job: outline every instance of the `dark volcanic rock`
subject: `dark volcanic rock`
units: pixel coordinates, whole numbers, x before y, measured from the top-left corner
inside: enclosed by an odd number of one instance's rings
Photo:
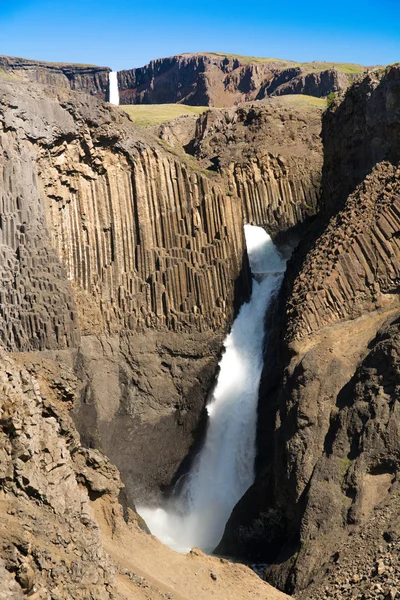
[[[299,68],[294,72],[290,69],[288,74],[284,71],[279,79],[266,84],[261,89],[258,95],[258,100],[269,95],[304,94],[317,97],[323,97],[332,92],[336,93],[344,91],[349,86],[349,78],[346,74],[335,69],[329,69],[313,73],[305,73]]]
[[[260,423],[260,441],[259,474],[255,484],[235,510],[218,550],[243,555],[249,554],[273,563],[267,571],[268,580],[285,589],[308,598],[307,586],[315,580],[314,597],[347,597],[347,591],[361,590],[359,568],[346,567],[350,577],[342,581],[343,588],[334,588],[336,553],[343,542],[349,561],[364,528],[373,529],[374,509],[392,501],[400,464],[400,451],[397,434],[400,424],[398,383],[400,250],[398,234],[400,227],[400,181],[398,131],[400,120],[398,85],[400,70],[397,66],[370,74],[348,91],[342,102],[325,115],[323,126],[324,154],[323,209],[290,262],[281,298],[282,322],[273,332],[277,342],[274,361],[267,355],[260,412],[267,420]],[[325,596],[323,592],[328,572],[333,572]],[[277,365],[284,372],[281,380],[276,375]],[[382,599],[390,591],[383,586]],[[354,547],[348,535],[356,536]],[[369,557],[365,565],[373,565]]]
[[[352,77],[323,63],[310,63],[298,66],[295,62],[270,59],[264,62],[260,59],[252,63],[251,58],[230,56],[210,53],[184,54],[162,59],[154,60],[144,67],[118,72],[121,104],[144,104],[177,103],[202,106],[231,106],[240,102],[264,98],[269,95],[295,94],[307,94],[320,97],[333,92],[345,90],[352,81]]]

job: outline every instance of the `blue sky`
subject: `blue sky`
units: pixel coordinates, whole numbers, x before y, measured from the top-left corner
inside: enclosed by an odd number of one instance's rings
[[[299,61],[320,60],[363,63],[367,65],[400,62],[400,0],[336,0],[332,2],[325,0],[241,0],[198,1],[164,0],[111,0],[107,2],[90,0],[0,0],[0,54],[54,61],[89,63],[109,66],[118,70],[142,65],[154,58],[169,56],[180,52],[215,51],[267,57],[278,57]]]

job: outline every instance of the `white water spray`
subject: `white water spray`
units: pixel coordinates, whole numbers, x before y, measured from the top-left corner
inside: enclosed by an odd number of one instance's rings
[[[225,352],[220,363],[220,372],[212,398],[207,407],[209,422],[204,446],[194,461],[191,471],[180,484],[181,492],[164,508],[152,508],[138,507],[138,511],[147,523],[152,533],[170,547],[181,552],[187,552],[195,546],[208,552],[212,551],[221,539],[226,523],[235,505],[254,481],[254,463],[256,451],[256,433],[259,384],[263,365],[264,315],[271,299],[279,289],[285,268],[285,261],[279,254],[270,238],[262,228],[246,225],[245,230],[247,247],[251,269],[254,276],[250,302],[243,305],[225,341]]]
[[[109,75],[109,103],[116,105],[119,105],[120,100],[119,99],[118,73],[116,72],[110,72]]]

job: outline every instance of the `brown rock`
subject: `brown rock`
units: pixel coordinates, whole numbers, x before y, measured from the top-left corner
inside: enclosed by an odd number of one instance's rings
[[[267,420],[260,423],[260,438],[265,439],[258,480],[235,509],[218,550],[260,558],[274,564],[267,571],[268,580],[300,598],[321,598],[321,586],[328,584],[330,596],[341,598],[341,588],[348,585],[354,575],[362,577],[355,585],[358,598],[369,597],[368,578],[374,567],[384,532],[388,530],[391,519],[397,522],[396,475],[400,460],[398,394],[400,356],[398,275],[400,266],[397,235],[400,225],[397,204],[400,197],[398,128],[400,121],[398,108],[400,69],[395,66],[371,74],[347,93],[342,102],[325,115],[323,124],[324,164],[322,184],[323,208],[289,265],[281,300],[281,309],[286,311],[283,321],[276,326],[274,356],[266,360],[263,412]],[[396,574],[400,573],[395,551],[390,550],[389,558]],[[284,376],[276,377],[277,362]],[[386,566],[382,576],[390,576]],[[340,562],[334,559],[340,549]]]
[[[8,75],[24,81],[28,81],[45,85],[49,91],[53,90],[56,95],[56,88],[69,88],[73,90],[85,92],[99,97],[104,99],[108,96],[109,90],[109,74],[112,70],[107,67],[99,67],[91,65],[79,65],[60,63],[48,63],[39,61],[13,57],[0,56],[0,72],[5,71]]]
[[[311,63],[300,65],[291,61],[269,60],[259,60],[252,62],[250,58],[216,53],[199,53],[195,54],[183,54],[167,58],[154,60],[144,67],[119,72],[118,76],[120,88],[121,104],[141,104],[182,103],[191,105],[220,107],[231,106],[240,102],[264,98],[270,95],[278,95],[298,93],[313,95],[319,97],[328,95],[332,91],[340,91],[347,88],[352,78],[328,63]]]
[[[65,402],[82,397],[76,413],[85,444],[104,449],[122,470],[125,479],[130,503],[171,484],[178,468],[199,435],[199,420],[216,370],[224,336],[241,301],[249,295],[249,272],[245,257],[240,199],[226,195],[222,180],[163,149],[157,139],[138,132],[126,114],[87,95],[60,88],[48,90],[38,85],[0,77],[1,92],[0,113],[0,155],[6,198],[0,232],[1,275],[3,284],[0,321],[0,337],[5,348],[15,351],[51,350],[56,361],[62,357],[68,372],[65,380],[47,382]]]

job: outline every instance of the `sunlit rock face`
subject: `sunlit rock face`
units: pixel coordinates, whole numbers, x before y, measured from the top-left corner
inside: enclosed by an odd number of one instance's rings
[[[205,401],[214,380],[224,338],[242,301],[250,296],[250,277],[244,249],[243,221],[262,224],[273,232],[292,228],[316,212],[321,154],[317,141],[320,113],[280,108],[268,126],[274,107],[253,111],[238,110],[238,117],[233,124],[238,148],[243,148],[243,160],[232,169],[218,137],[218,149],[208,145],[213,123],[207,120],[196,158],[204,151],[205,161],[170,152],[152,136],[137,130],[126,115],[85,95],[58,88],[44,88],[8,79],[2,81],[2,163],[5,185],[2,235],[4,260],[2,330],[4,343],[9,350],[63,350],[62,359],[73,365],[81,382],[81,402],[74,411],[85,445],[103,448],[122,471],[129,499],[145,500],[171,484],[182,461],[203,433]],[[221,174],[208,170],[207,155],[219,151],[228,168]],[[253,133],[264,130],[256,146],[268,154],[251,161]],[[308,150],[314,154],[313,167],[305,171],[304,155]],[[294,124],[287,135],[279,136],[282,120]],[[303,118],[310,120],[311,133],[306,135],[301,128]],[[294,150],[301,148],[299,161],[287,141],[295,137]],[[306,173],[303,186],[299,184],[301,169]]]
[[[358,599],[368,594],[368,573],[373,571],[373,559],[364,557],[362,565],[353,559],[368,537],[368,557],[374,557],[379,550],[386,528],[397,521],[397,496],[400,449],[397,432],[399,425],[398,391],[399,365],[399,274],[400,270],[398,232],[400,226],[399,111],[400,69],[395,66],[373,72],[353,87],[324,115],[322,134],[324,149],[321,211],[289,264],[282,290],[280,309],[281,321],[276,329],[275,362],[267,351],[259,424],[261,451],[259,475],[254,486],[236,508],[219,551],[263,555],[271,565],[267,571],[268,580],[301,598],[319,598],[322,585],[329,596],[338,593],[335,581],[343,581],[342,570],[346,564],[346,577],[365,582],[355,584]],[[386,547],[393,565],[397,565],[396,550]],[[270,364],[282,374],[274,380]]]
[[[141,104],[182,103],[190,105],[223,107],[232,106],[245,101],[260,100],[272,95],[306,94],[322,98],[332,92],[344,91],[352,81],[352,77],[328,64],[317,64],[299,65],[291,61],[269,60],[263,61],[253,61],[248,57],[210,53],[189,53],[154,60],[142,67],[120,71],[119,76],[122,104]],[[360,66],[359,73],[364,71]]]
[[[91,65],[86,65],[62,63],[51,63],[14,57],[0,56],[0,68],[5,71],[8,75],[17,79],[41,84],[46,86],[50,94],[52,93],[56,94],[56,88],[65,88],[84,92],[98,97],[102,99],[106,99],[109,93],[109,76],[110,68]]]
[[[167,152],[155,139],[140,135],[127,116],[92,97],[60,88],[52,90],[7,78],[1,80],[0,131],[0,160],[3,183],[1,228],[2,280],[1,340],[8,351],[63,351],[61,358],[74,366],[81,382],[81,405],[76,407],[76,416],[85,444],[103,448],[122,470],[130,500],[169,484],[191,445],[215,373],[224,336],[241,299],[248,297],[249,279],[244,253],[241,200],[227,195],[221,181]]]

